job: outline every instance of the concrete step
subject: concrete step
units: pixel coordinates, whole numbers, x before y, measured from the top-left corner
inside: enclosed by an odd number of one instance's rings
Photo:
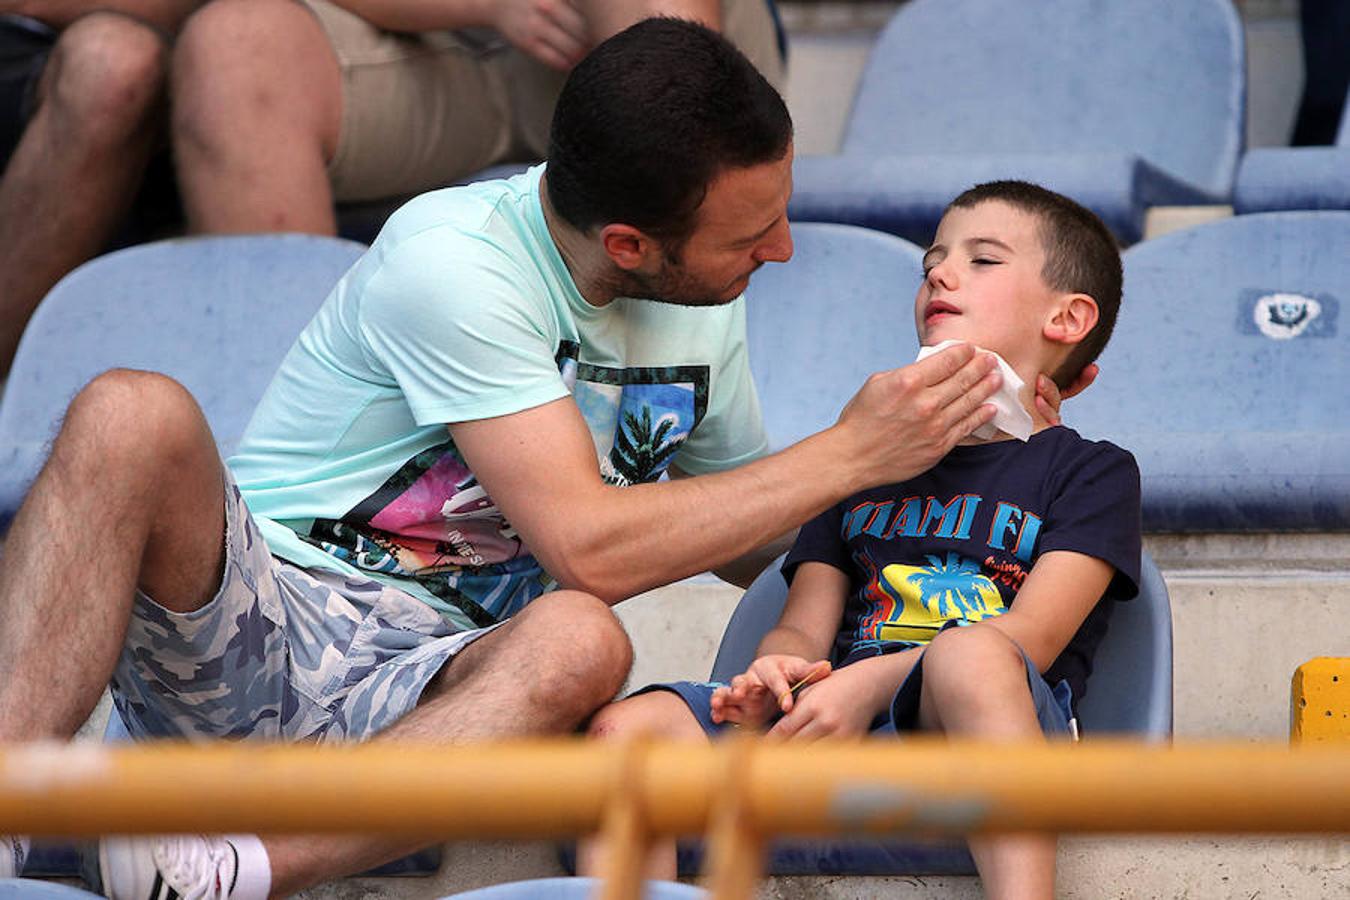
[[[1097,900],[1108,897],[1123,900],[1304,900],[1350,898],[1350,842],[1332,838],[1317,839],[1184,837],[1093,836],[1062,839],[1056,895],[1061,900]],[[332,882],[302,893],[303,900],[427,900],[507,880],[549,877],[563,874],[552,844],[475,843],[449,845],[441,873],[431,878],[378,879],[356,878]],[[898,900],[941,897],[951,900],[977,900],[982,894],[978,877],[922,876],[868,877],[815,876],[766,879],[757,895],[762,900],[872,900],[881,896]]]

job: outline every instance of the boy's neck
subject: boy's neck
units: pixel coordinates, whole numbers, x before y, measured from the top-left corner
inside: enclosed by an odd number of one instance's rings
[[[1006,361],[1023,381],[1023,385],[1017,394],[1022,407],[1029,413],[1032,423],[1032,435],[1054,426],[1039,413],[1035,402],[1036,390],[1036,380],[1041,371],[1035,363],[1022,362],[1018,364],[1004,356]],[[975,445],[1015,439],[1001,431],[995,437],[988,439],[979,438],[971,434],[961,441],[960,445]]]

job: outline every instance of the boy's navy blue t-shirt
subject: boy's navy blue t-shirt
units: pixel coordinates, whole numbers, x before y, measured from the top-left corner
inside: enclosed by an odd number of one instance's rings
[[[832,657],[838,665],[927,643],[950,620],[964,625],[1005,613],[1040,554],[1058,549],[1098,557],[1117,569],[1103,599],[1129,599],[1137,594],[1141,551],[1139,470],[1131,454],[1113,444],[1086,440],[1065,426],[1038,431],[1025,443],[1013,440],[955,447],[936,467],[906,482],[871,489],[852,496],[806,524],[782,568],[789,582],[801,562],[822,561],[848,574],[852,583]],[[1113,603],[1099,602],[1044,677],[1052,685],[1067,679],[1075,698],[1083,697],[1094,651],[1104,635]]]

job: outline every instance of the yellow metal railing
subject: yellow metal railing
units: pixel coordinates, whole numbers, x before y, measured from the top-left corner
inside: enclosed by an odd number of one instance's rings
[[[1350,748],[1343,744],[1300,745],[1202,744],[1159,746],[1097,740],[1080,744],[998,745],[916,738],[900,742],[822,743],[806,746],[741,739],[709,744],[609,744],[571,740],[447,746],[377,743],[340,747],[246,744],[180,745],[29,744],[0,747],[0,832],[44,835],[210,832],[300,833],[377,832],[429,839],[548,838],[603,832],[619,852],[609,853],[605,897],[637,898],[642,853],[656,836],[708,834],[709,883],[714,899],[748,897],[761,873],[761,844],[770,835],[883,834],[955,835],[997,831],[1305,833],[1350,832]]]

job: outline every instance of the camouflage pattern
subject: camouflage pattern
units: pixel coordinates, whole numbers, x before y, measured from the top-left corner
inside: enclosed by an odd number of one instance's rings
[[[453,655],[490,629],[458,631],[421,600],[377,582],[327,571],[300,569],[271,555],[232,480],[226,475],[226,565],[219,592],[203,609],[185,614],[168,611],[143,593],[137,596],[124,648],[113,681],[114,701],[132,737],[235,738],[344,740],[365,738],[385,728],[415,707],[427,683]]]

